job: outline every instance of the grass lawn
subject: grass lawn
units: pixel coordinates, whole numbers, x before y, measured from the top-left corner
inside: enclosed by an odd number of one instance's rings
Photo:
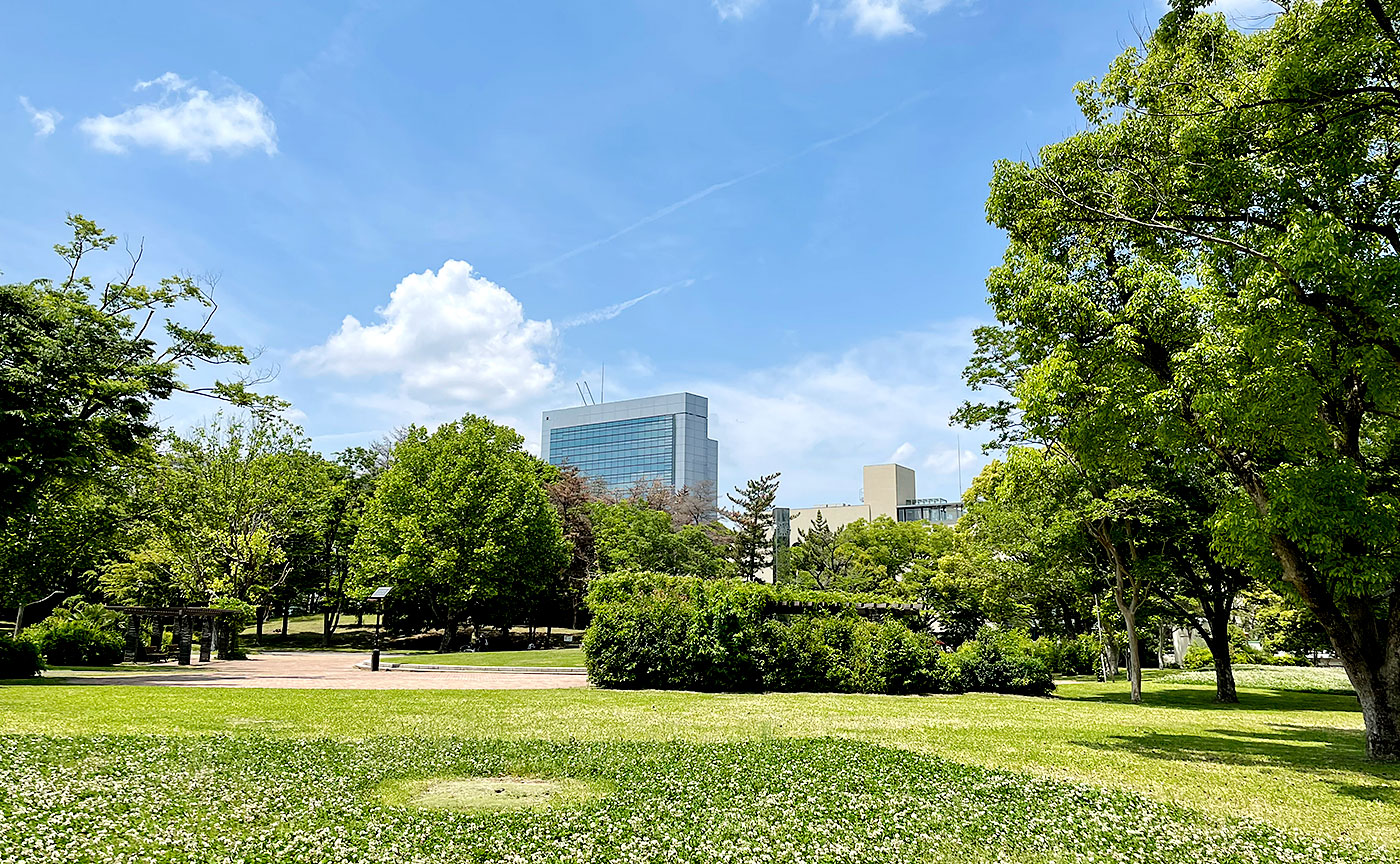
[[[390,661],[407,664],[475,666],[542,667],[563,667],[580,668],[585,665],[582,649],[542,649],[530,651],[493,651],[438,654],[418,654],[406,657],[391,657]]]
[[[0,861],[102,861],[178,855],[170,860],[662,860],[885,861],[1398,861],[1400,850],[1400,767],[1366,763],[1357,704],[1320,671],[1303,682],[1312,691],[1280,690],[1267,670],[1240,670],[1242,706],[1214,706],[1211,687],[1176,673],[1149,675],[1144,706],[1127,704],[1125,683],[1066,682],[1054,700],[979,694],[927,698],[800,694],[724,695],[644,691],[340,691],[58,686],[0,686]],[[481,812],[422,810],[386,802],[382,790],[408,782],[511,776],[568,778],[614,790],[593,799],[541,809]]]

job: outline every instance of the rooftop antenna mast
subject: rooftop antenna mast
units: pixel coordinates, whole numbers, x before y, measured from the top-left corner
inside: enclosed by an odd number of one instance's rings
[[[582,386],[576,381],[576,387],[578,390],[581,399],[581,403],[586,406],[588,402],[583,392]]]
[[[602,368],[600,384],[599,403],[603,402],[604,398],[606,374],[606,369],[605,364],[602,364]]]
[[[587,392],[591,404],[597,404],[595,399],[593,401],[593,395],[591,392],[591,388],[586,380],[582,383]]]

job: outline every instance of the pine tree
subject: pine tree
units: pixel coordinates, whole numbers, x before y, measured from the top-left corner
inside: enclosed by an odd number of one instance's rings
[[[738,575],[746,581],[758,581],[759,573],[773,565],[773,549],[771,535],[773,524],[773,508],[777,495],[779,473],[774,473],[747,482],[743,489],[735,488],[736,494],[726,495],[735,508],[723,514],[736,525],[735,539],[731,548]]]

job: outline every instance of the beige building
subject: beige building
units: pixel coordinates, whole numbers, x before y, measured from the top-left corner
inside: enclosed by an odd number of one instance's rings
[[[961,516],[962,504],[939,498],[919,499],[916,492],[915,472],[907,467],[892,463],[864,466],[862,503],[817,505],[799,508],[774,508],[774,532],[775,558],[782,557],[783,551],[800,540],[802,533],[810,530],[819,512],[833,532],[858,520],[872,521],[880,517],[887,517],[896,521],[920,521],[951,525]]]

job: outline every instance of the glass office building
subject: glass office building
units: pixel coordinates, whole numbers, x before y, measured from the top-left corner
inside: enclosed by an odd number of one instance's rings
[[[718,443],[708,437],[708,399],[689,393],[681,393],[547,411],[543,413],[541,457],[552,465],[575,465],[584,476],[597,478],[616,491],[625,491],[637,485],[658,481],[677,489],[703,490],[712,498],[716,495],[718,482]]]

